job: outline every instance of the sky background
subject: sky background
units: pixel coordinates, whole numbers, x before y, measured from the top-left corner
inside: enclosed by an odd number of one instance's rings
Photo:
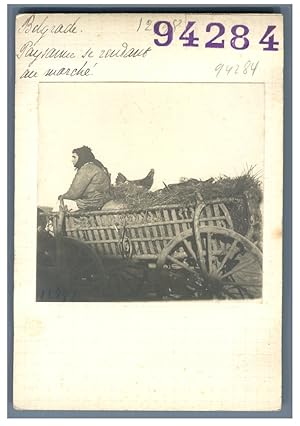
[[[168,83],[40,83],[39,90],[38,204],[54,206],[58,195],[66,192],[75,174],[71,159],[72,149],[85,145],[89,146],[97,157],[110,171],[114,183],[117,173],[121,172],[129,179],[139,179],[145,176],[151,168],[155,169],[153,190],[163,187],[163,183],[177,183],[181,177],[205,179],[222,175],[234,176],[240,174],[250,165],[256,165],[258,170],[263,171],[264,145],[264,84]]]

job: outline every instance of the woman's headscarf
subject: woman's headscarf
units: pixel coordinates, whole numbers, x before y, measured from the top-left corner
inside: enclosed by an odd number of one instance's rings
[[[90,148],[86,146],[81,146],[83,147],[73,149],[72,153],[76,153],[78,156],[78,160],[75,166],[75,169],[79,170],[83,165],[89,162],[92,162],[99,167],[105,170],[108,175],[109,175],[107,168],[98,160],[95,157]]]

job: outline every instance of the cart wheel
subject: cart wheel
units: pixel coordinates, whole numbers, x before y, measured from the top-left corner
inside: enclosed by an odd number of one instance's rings
[[[170,284],[169,289],[171,296],[174,292],[174,297],[185,297],[188,293],[194,297],[205,299],[230,299],[253,298],[261,297],[262,291],[262,253],[251,241],[232,230],[210,226],[198,228],[196,236],[192,229],[180,234],[163,249],[158,259],[158,267],[164,277],[168,277]],[[173,279],[182,282],[176,289],[176,282],[174,291]]]

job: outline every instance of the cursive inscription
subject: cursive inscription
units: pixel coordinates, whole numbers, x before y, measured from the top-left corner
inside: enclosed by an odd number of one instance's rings
[[[150,46],[146,48],[138,48],[129,46],[127,42],[122,42],[121,47],[115,48],[104,48],[97,52],[95,52],[90,48],[87,49],[82,56],[82,58],[94,58],[96,57],[100,59],[115,58],[135,58],[140,57],[145,58],[149,53],[152,50]]]
[[[70,59],[75,58],[75,53],[66,49],[62,49],[50,48],[42,49],[36,48],[34,43],[30,40],[22,45],[18,53],[17,54],[17,58],[20,59],[23,57],[30,58],[29,67],[38,59],[46,58],[47,59],[51,58],[52,59]]]
[[[38,35],[40,37],[36,40],[36,44],[49,33],[54,34],[77,34],[77,24],[80,19],[80,17],[70,23],[66,25],[64,24],[48,25],[47,21],[49,20],[47,15],[42,21],[38,22],[37,21],[36,15],[32,15],[27,18],[23,24],[19,27],[18,31],[19,33],[34,34]]]
[[[75,77],[73,76],[78,76],[85,77],[91,75],[91,70],[88,66],[87,67],[88,63],[87,60],[84,64],[79,67],[75,68],[63,67],[58,69],[52,68],[47,69],[47,70],[44,74],[44,76],[49,77],[66,76]]]
[[[81,77],[85,78],[91,76],[103,60],[114,59],[140,60],[148,57],[152,49],[150,46],[134,46],[124,41],[113,47],[99,47],[97,42],[97,48],[90,45],[78,48],[74,47],[74,43],[69,43],[64,39],[66,35],[78,35],[84,30],[78,27],[79,18],[65,17],[63,22],[53,23],[51,15],[31,15],[18,27],[17,31],[22,34],[22,44],[19,45],[16,51],[16,58],[21,62],[26,64],[26,69],[21,69],[19,78],[28,80],[38,78],[56,78],[60,76],[73,77]],[[54,44],[63,37],[63,46]]]

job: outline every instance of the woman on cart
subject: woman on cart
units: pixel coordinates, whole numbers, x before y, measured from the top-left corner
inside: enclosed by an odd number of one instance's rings
[[[111,177],[105,166],[98,160],[97,160],[89,147],[83,146],[72,151],[72,162],[76,170],[76,174],[68,191],[58,197],[58,199],[71,200],[75,201],[78,209],[83,210],[100,210],[108,201],[112,199],[111,192]]]

